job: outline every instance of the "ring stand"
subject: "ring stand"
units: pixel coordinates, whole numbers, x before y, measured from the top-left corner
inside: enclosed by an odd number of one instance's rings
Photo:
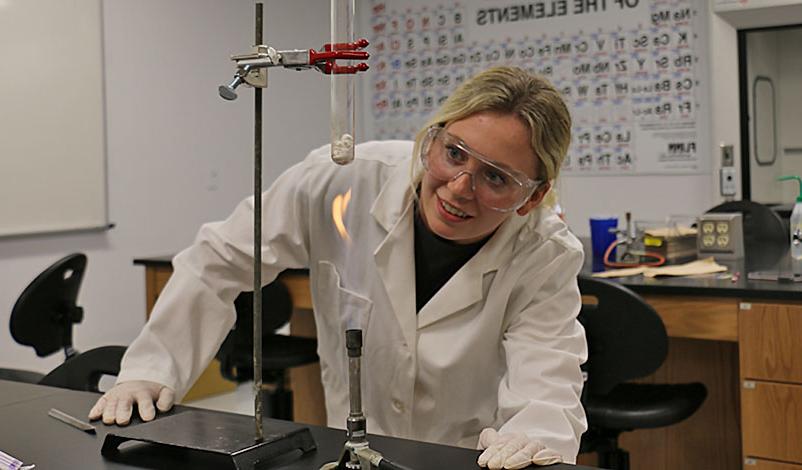
[[[119,447],[123,443],[134,441],[205,455],[221,457],[230,461],[236,470],[253,470],[259,462],[266,461],[295,450],[306,452],[317,448],[309,428],[292,423],[271,420],[261,442],[254,442],[253,417],[246,415],[235,415],[197,409],[162,417],[156,420],[127,428],[121,428],[106,435],[101,451],[102,456],[119,460],[125,460]]]
[[[297,450],[305,452],[315,449],[316,445],[309,429],[293,423],[271,420],[268,430],[262,428],[262,351],[261,334],[254,337],[254,387],[256,391],[254,416],[224,414],[205,410],[195,409],[161,417],[153,421],[127,428],[121,428],[107,434],[100,453],[106,457],[123,461],[125,450],[119,447],[130,441],[188,452],[194,456],[206,456],[210,461],[221,457],[230,461],[236,470],[253,470],[258,463]],[[314,68],[328,75],[351,75],[368,70],[368,64],[338,65],[337,60],[363,60],[370,56],[364,49],[368,44],[366,38],[350,43],[325,44],[321,52],[312,49],[279,51],[262,44],[263,4],[256,2],[256,44],[254,52],[231,57],[237,64],[237,71],[233,80],[228,84],[217,88],[221,97],[229,101],[238,98],[235,89],[244,83],[255,88],[254,129],[254,262],[253,329],[257,332],[262,332],[261,303],[261,229],[262,131],[262,89],[267,87],[267,68],[277,66],[298,70]]]

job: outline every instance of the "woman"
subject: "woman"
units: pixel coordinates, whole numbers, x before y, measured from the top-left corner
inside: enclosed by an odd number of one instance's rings
[[[581,305],[576,279],[583,257],[580,243],[545,202],[569,146],[571,119],[559,94],[549,83],[518,68],[496,68],[480,73],[457,89],[414,142],[371,142],[357,146],[355,163],[341,168],[329,161],[327,148],[320,148],[282,175],[263,195],[263,283],[271,282],[283,269],[309,267],[328,423],[341,428],[348,413],[347,363],[343,338],[347,327],[364,329],[363,369],[366,377],[363,404],[370,432],[447,444],[485,448],[478,464],[492,468],[521,468],[531,463],[574,462],[586,421],[580,401],[582,378],[579,365],[587,358],[584,331],[575,318]],[[117,384],[91,409],[90,418],[125,425],[135,401],[144,420],[154,418],[153,400],[161,411],[169,409],[175,396],[182,396],[213,356],[234,322],[233,298],[251,288],[253,199],[245,200],[226,221],[203,226],[194,245],[173,259],[174,272],[148,323],[126,353]],[[332,205],[339,197],[347,233],[339,234]]]

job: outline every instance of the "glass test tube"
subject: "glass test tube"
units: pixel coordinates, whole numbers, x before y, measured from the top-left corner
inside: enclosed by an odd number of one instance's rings
[[[331,142],[331,158],[335,163],[343,165],[350,163],[354,159],[355,123],[354,98],[355,78],[354,74],[339,74],[334,73],[330,74],[331,84],[330,134]],[[354,42],[353,30],[355,6],[355,0],[331,0],[331,38],[332,50],[338,50],[337,44]]]

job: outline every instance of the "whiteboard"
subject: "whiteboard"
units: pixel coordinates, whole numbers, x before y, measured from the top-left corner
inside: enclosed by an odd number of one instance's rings
[[[706,56],[707,3],[703,0],[540,0],[520,2],[509,0],[399,0],[372,2],[370,9],[362,14],[361,25],[371,41],[371,69],[363,91],[367,132],[371,138],[411,138],[458,85],[479,70],[498,65],[519,66],[546,77],[563,95],[573,116],[572,143],[561,174],[573,176],[704,174],[710,171],[710,163],[703,150],[709,139]]]
[[[0,236],[100,228],[108,227],[105,147],[102,28],[101,0],[0,0]]]

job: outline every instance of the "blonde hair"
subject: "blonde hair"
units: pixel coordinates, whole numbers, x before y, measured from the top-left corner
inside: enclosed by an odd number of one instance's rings
[[[416,135],[413,153],[412,183],[415,188],[419,185],[423,174],[418,157],[427,130],[433,126],[443,126],[481,112],[491,112],[516,115],[529,129],[531,146],[539,162],[541,179],[554,183],[558,176],[569,146],[571,137],[571,116],[559,92],[544,78],[517,67],[494,67],[478,73],[455,90],[443,104],[438,111]],[[554,194],[549,194],[543,202],[549,206],[556,202]]]

